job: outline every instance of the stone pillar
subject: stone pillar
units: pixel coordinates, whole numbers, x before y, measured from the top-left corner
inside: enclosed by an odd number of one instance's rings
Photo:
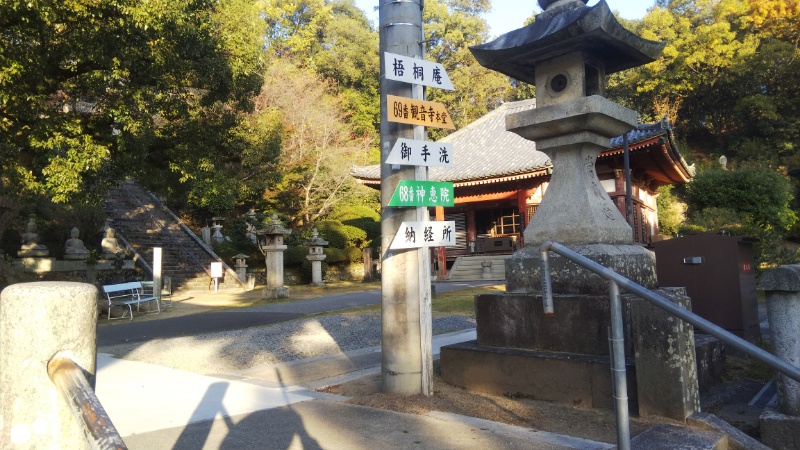
[[[37,282],[11,285],[1,292],[0,300],[0,448],[9,449],[67,448],[74,449],[91,448],[82,429],[48,375],[47,364],[56,356],[69,357],[82,369],[93,386],[96,367],[96,349],[97,289],[90,284],[66,282]]]
[[[278,220],[277,215],[273,215],[270,221],[264,229],[258,231],[259,241],[259,246],[266,259],[266,286],[263,292],[264,298],[275,299],[286,298],[290,295],[288,289],[284,285],[284,273],[283,252],[288,248],[283,243],[283,236],[291,232],[282,225],[282,223]]]
[[[775,355],[800,368],[800,265],[788,265],[765,271],[761,276],[760,287],[765,293],[770,331]],[[760,432],[763,443],[771,448],[780,449],[800,449],[800,384],[778,372],[777,375],[778,410],[766,407],[759,418]]]
[[[327,246],[328,242],[318,236],[320,235],[315,227],[312,232],[312,238],[307,242],[310,254],[305,257],[311,262],[312,270],[312,277],[311,286],[325,286],[325,284],[322,280],[322,262],[327,258],[323,251],[323,247]]]
[[[800,367],[800,265],[790,265],[768,270],[761,276],[760,288],[765,291],[769,323],[775,355],[787,361],[796,367]],[[800,416],[800,383],[778,373],[778,399],[780,412],[787,415]]]

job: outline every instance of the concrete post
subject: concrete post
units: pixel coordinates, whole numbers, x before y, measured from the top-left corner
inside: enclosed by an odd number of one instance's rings
[[[153,250],[153,294],[158,300],[158,302],[161,302],[162,290],[162,248],[156,246]]]
[[[11,285],[0,293],[0,448],[7,449],[59,448],[82,449],[90,447],[83,431],[71,413],[64,399],[48,376],[47,364],[56,356],[68,357],[81,367],[93,386],[96,367],[96,349],[97,289],[90,284],[66,282],[36,282]]]
[[[430,318],[423,310],[430,302],[429,250],[412,250],[392,251],[389,246],[403,221],[420,221],[425,214],[424,208],[390,208],[384,206],[381,213],[382,333],[382,392],[407,395],[430,394],[430,357],[429,352]],[[401,1],[379,0],[379,22],[381,66],[381,162],[385,162],[397,138],[423,139],[422,126],[416,134],[413,126],[389,122],[386,94],[422,99],[422,88],[387,79],[383,53],[388,52],[423,59],[422,0]],[[381,163],[381,204],[388,204],[400,180],[415,179],[422,180],[427,178],[425,167],[395,166]]]
[[[765,291],[766,301],[770,331],[774,348],[774,354],[795,366],[800,367],[800,265],[789,265],[766,271],[761,277],[760,288]],[[778,382],[778,399],[780,412],[787,415],[800,416],[800,383],[793,380],[779,373],[777,378]]]

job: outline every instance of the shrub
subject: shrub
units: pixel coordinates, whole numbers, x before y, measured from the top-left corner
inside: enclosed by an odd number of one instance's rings
[[[299,245],[294,246],[288,246],[288,247],[284,254],[284,262],[285,266],[300,266],[307,262],[306,256],[309,254],[309,248],[305,246]]]
[[[368,244],[367,239],[367,235],[365,231],[359,228],[349,225],[345,225],[338,221],[330,220],[317,222],[316,227],[322,237],[329,242],[330,247],[341,249],[348,247],[354,247],[363,248]]]
[[[717,169],[699,173],[687,186],[686,197],[689,217],[694,221],[696,216],[709,208],[715,208],[733,211],[741,218],[745,219],[766,230],[786,231],[797,221],[797,217],[790,207],[790,203],[793,197],[790,182],[786,177],[768,168],[762,167],[747,167],[729,171]]]

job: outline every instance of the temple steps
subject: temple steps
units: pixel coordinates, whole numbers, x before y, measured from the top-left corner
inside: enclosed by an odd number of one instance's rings
[[[109,192],[106,198],[105,208],[112,221],[111,225],[121,237],[125,238],[147,263],[152,266],[154,247],[162,247],[162,274],[171,277],[173,290],[206,290],[215,288],[208,272],[211,262],[219,261],[207,252],[196,238],[189,235],[183,227],[170,214],[164,213],[151,194],[133,181],[129,180],[120,186]],[[220,280],[219,290],[241,289],[238,283],[227,276]]]
[[[475,280],[485,279],[492,280],[505,280],[505,259],[512,255],[472,255],[470,256],[459,256],[448,274],[448,280],[454,281]],[[492,261],[490,278],[483,278],[483,268],[481,263],[485,261]]]

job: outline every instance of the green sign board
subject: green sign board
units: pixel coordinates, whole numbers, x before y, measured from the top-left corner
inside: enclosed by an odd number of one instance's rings
[[[409,207],[454,206],[454,186],[452,182],[440,182],[405,180],[401,180],[398,185],[390,201],[388,206],[399,207]]]

